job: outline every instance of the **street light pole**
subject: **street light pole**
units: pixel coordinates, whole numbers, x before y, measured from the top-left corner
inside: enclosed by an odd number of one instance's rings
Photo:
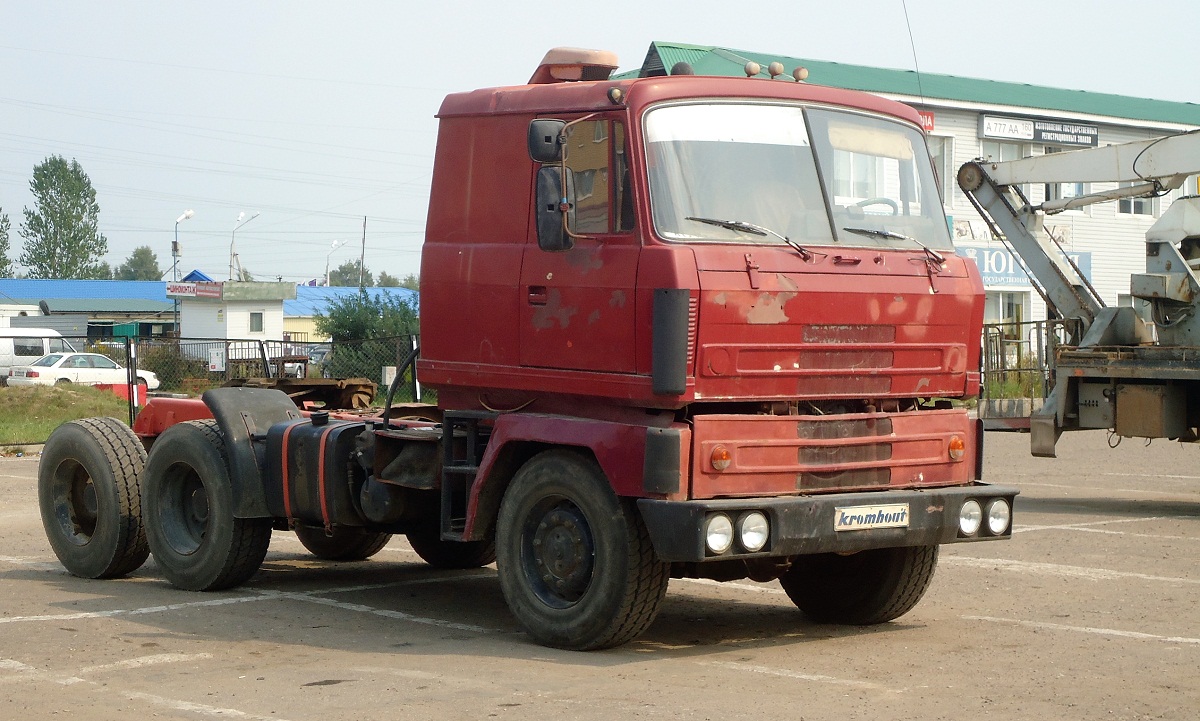
[[[174,240],[172,244],[173,272],[173,281],[179,281],[178,262],[179,256],[181,255],[178,235],[179,223],[194,217],[194,210],[188,208],[176,219],[174,227]],[[180,308],[180,303],[177,297],[174,300],[174,327],[177,338],[180,333],[180,320],[179,316]]]
[[[229,281],[241,280],[242,272],[239,259],[235,250],[236,231],[241,227],[258,217],[260,213],[256,212],[250,218],[245,218],[245,213],[240,211],[231,235],[229,274]],[[236,267],[236,277],[235,274],[235,265]]]
[[[332,244],[332,248],[327,255],[327,260],[325,270],[325,286],[330,287],[330,260],[332,253],[349,241],[345,240],[338,241],[334,240]]]
[[[180,222],[190,219],[194,216],[194,209],[185,210],[176,220],[174,228],[175,232],[172,246],[173,268],[173,281],[179,281],[178,268],[178,259],[181,253],[179,244],[178,231]]]

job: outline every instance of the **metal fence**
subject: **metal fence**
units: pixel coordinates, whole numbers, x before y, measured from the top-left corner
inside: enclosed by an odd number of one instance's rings
[[[1054,385],[1055,360],[1059,347],[1067,344],[1077,326],[1077,321],[1056,319],[1046,321],[988,324],[984,326],[981,389],[979,414],[989,429],[1027,429],[1030,414],[1040,407]]]
[[[131,398],[131,423],[135,413],[132,399],[137,371],[147,371],[154,374],[152,381],[144,384],[138,393],[140,403],[145,403],[145,395],[176,395],[197,396],[209,389],[245,379],[275,378],[282,379],[336,379],[365,378],[379,385],[373,405],[382,406],[389,385],[417,344],[418,336],[402,336],[349,343],[330,343],[198,338],[109,338],[67,337],[52,340],[51,352],[98,353],[111,359],[125,371],[121,376]],[[409,364],[401,376],[393,402],[421,401],[422,392],[415,376],[415,365]]]

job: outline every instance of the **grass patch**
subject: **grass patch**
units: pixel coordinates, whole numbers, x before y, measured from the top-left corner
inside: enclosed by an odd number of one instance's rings
[[[43,443],[54,429],[66,421],[87,417],[110,416],[128,422],[128,401],[120,398],[110,391],[83,386],[61,386],[47,387],[35,386],[31,387],[0,387],[0,447],[27,444]]]

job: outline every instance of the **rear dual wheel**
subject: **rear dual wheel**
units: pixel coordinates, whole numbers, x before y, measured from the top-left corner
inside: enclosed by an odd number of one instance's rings
[[[345,526],[335,526],[329,534],[324,529],[299,526],[295,530],[297,536],[302,545],[314,555],[321,559],[335,561],[360,561],[368,559],[382,550],[390,540],[392,534],[367,531],[361,528]]]
[[[163,574],[173,585],[187,590],[204,591],[228,588],[248,580],[259,568],[266,554],[271,532],[271,518],[234,518],[233,499],[224,440],[214,420],[181,422],[169,428],[155,441],[146,463],[144,487],[146,531],[150,549]]]
[[[86,578],[110,578],[126,575],[143,565],[149,553],[141,515],[141,479],[147,456],[139,438],[116,418],[87,418],[63,423],[50,436],[44,446],[38,474],[39,505],[44,528],[52,548],[64,567],[74,575]]]

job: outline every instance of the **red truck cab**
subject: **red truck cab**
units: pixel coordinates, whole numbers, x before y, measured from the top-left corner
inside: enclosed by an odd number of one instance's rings
[[[560,50],[549,53],[530,84],[451,95],[443,102],[421,275],[421,382],[436,388],[447,427],[470,439],[467,454],[445,456],[442,533],[447,540],[497,539],[503,583],[506,563],[526,568],[503,586],[511,606],[536,636],[558,645],[580,645],[544,628],[586,598],[597,569],[574,578],[569,571],[591,563],[597,539],[581,538],[572,525],[592,523],[582,504],[558,487],[506,527],[503,517],[511,480],[540,453],[567,454],[579,463],[555,466],[560,474],[593,467],[609,490],[675,576],[781,578],[792,599],[815,618],[860,622],[888,620],[910,609],[929,581],[940,543],[1008,538],[1014,489],[981,484],[982,429],[955,400],[977,396],[983,290],[975,265],[955,254],[918,114],[909,107],[868,94],[782,80],[681,75],[608,80],[615,63],[606,53]]]

